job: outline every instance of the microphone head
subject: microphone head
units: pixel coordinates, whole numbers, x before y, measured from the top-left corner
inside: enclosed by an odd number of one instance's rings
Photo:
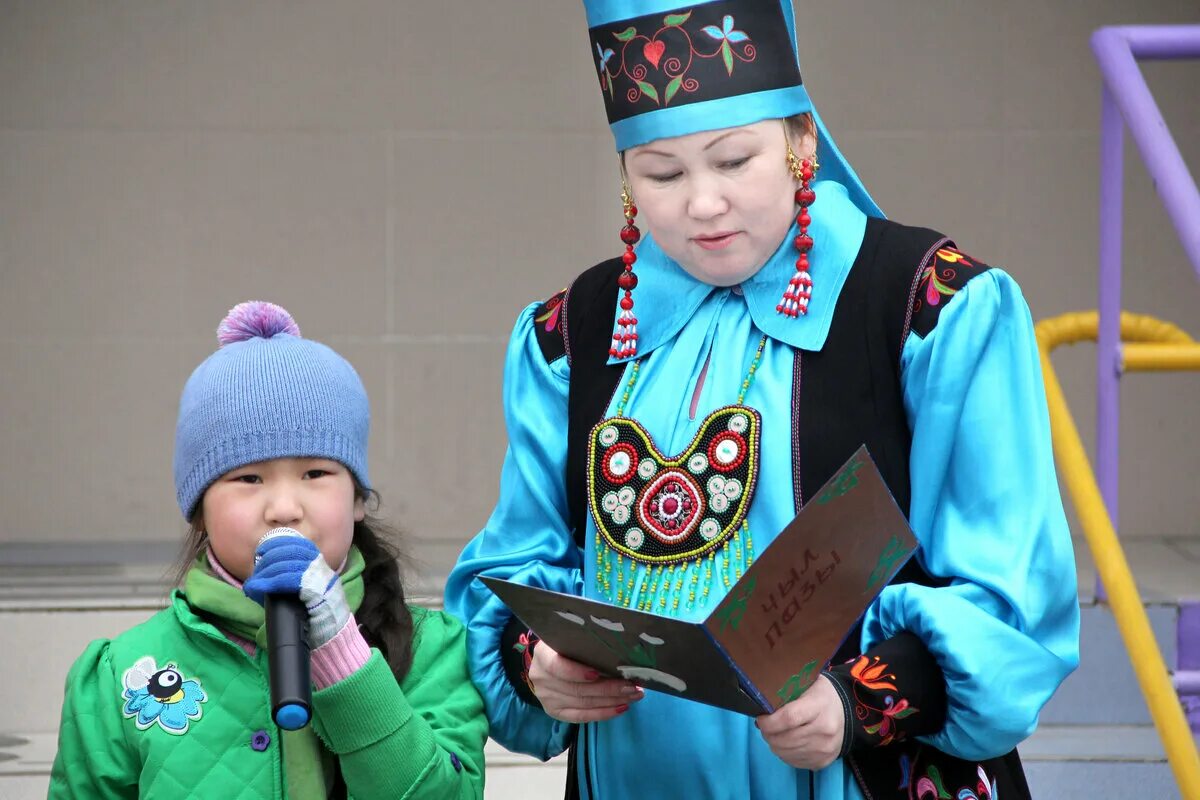
[[[283,526],[271,529],[262,536],[257,544],[260,546],[269,539],[287,536],[304,538],[300,532],[292,528]]]

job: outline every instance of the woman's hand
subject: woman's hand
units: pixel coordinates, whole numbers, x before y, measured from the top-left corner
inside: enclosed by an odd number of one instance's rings
[[[630,704],[644,697],[644,690],[629,681],[604,677],[594,669],[560,655],[543,640],[535,645],[528,676],[534,692],[547,714],[556,719],[572,723],[580,723],[607,720],[626,712]]]
[[[765,740],[777,757],[796,768],[811,770],[823,769],[839,757],[845,734],[845,712],[841,698],[827,677],[821,675],[814,684],[797,699],[783,706],[771,714],[758,717],[756,723]]]

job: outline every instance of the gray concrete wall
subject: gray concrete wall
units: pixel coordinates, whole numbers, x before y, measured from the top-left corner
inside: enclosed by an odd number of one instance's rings
[[[512,320],[522,304],[555,292],[580,270],[618,250],[617,173],[578,3],[519,0],[502,3],[288,2],[20,2],[0,1],[0,467],[0,544],[129,540],[172,543],[182,534],[169,477],[175,405],[186,374],[214,347],[213,329],[227,308],[244,298],[270,298],[291,309],[306,334],[332,344],[355,363],[371,394],[374,423],[371,468],[389,514],[408,530],[412,548],[442,571],[493,503],[505,440],[499,402],[501,355]],[[797,3],[805,80],[837,139],[891,216],[945,230],[966,250],[1017,275],[1037,318],[1096,304],[1099,79],[1086,38],[1099,24],[1196,21],[1195,3],[1152,0],[1134,6],[1112,0],[1061,3],[844,0],[835,4]],[[1136,375],[1126,385],[1123,535],[1196,534],[1200,435],[1186,420],[1200,399],[1197,376]],[[1170,319],[1200,334],[1200,289],[1135,153],[1130,155],[1126,246],[1126,306]],[[1187,157],[1200,155],[1200,105],[1194,102],[1200,62],[1147,65],[1150,82]],[[1090,438],[1093,399],[1091,347],[1058,358],[1079,424]]]

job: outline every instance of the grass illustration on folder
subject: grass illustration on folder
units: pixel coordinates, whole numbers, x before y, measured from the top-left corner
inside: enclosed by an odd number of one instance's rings
[[[620,676],[651,689],[753,716],[771,712],[802,694],[816,679],[873,600],[916,550],[917,542],[864,445],[822,487],[734,585],[705,621],[694,623],[493,578],[480,578],[523,622],[559,653],[611,676]]]

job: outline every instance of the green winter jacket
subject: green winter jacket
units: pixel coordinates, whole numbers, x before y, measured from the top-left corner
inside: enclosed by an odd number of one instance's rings
[[[266,655],[262,648],[252,657],[196,613],[178,590],[169,607],[114,639],[93,641],[69,672],[49,798],[107,798],[269,800],[287,797],[280,732],[270,718]],[[482,797],[486,721],[481,700],[466,671],[465,628],[449,615],[413,607],[414,637],[412,668],[399,686],[382,655],[374,648],[367,664],[352,675],[313,694],[313,727],[325,749],[336,757],[351,799],[400,798],[444,800]]]

